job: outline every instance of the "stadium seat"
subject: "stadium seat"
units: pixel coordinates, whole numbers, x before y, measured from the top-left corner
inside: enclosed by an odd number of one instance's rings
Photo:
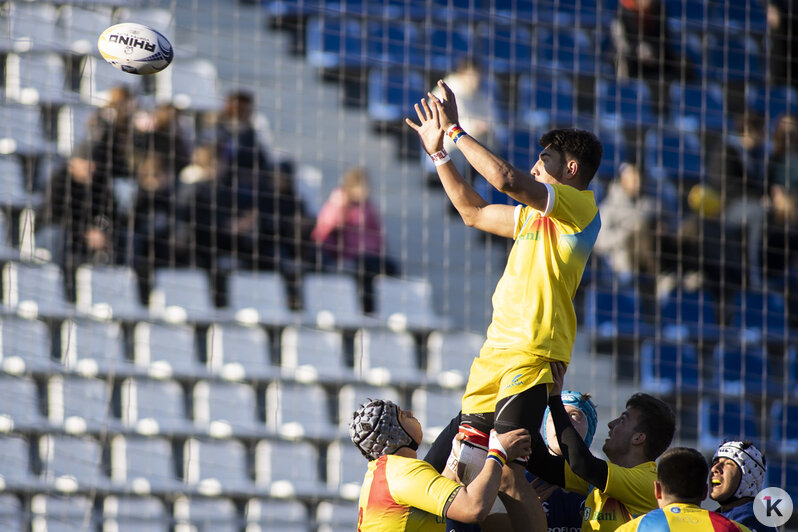
[[[368,465],[368,461],[352,443],[349,439],[344,440],[336,440],[329,445],[327,451],[327,485],[345,498],[353,499],[358,497]]]
[[[551,24],[555,21],[553,5],[549,2],[529,0],[492,0],[483,2],[482,6],[485,11],[490,13],[491,17],[503,21],[518,21],[527,24]]]
[[[357,526],[358,506],[356,501],[321,501],[317,506],[316,514],[318,523],[320,524],[319,531],[330,532],[335,532],[355,529]]]
[[[720,443],[726,439],[749,440],[760,446],[759,439],[760,433],[757,425],[759,417],[751,403],[741,398],[730,398],[726,400],[707,398],[702,398],[699,404],[699,441],[700,449],[706,453],[714,453]]]
[[[62,323],[60,332],[61,360],[65,367],[71,370],[75,370],[84,375],[93,376],[99,373],[103,374],[114,373],[118,371],[129,371],[133,369],[125,354],[125,340],[120,325],[114,322],[105,322],[86,320],[66,320]]]
[[[133,321],[149,319],[149,310],[140,303],[137,277],[133,269],[125,266],[105,266],[83,265],[76,270],[76,305],[81,312],[95,314],[101,316]]]
[[[719,36],[707,35],[708,65],[708,70],[706,74],[708,78],[724,84],[743,83],[762,83],[765,78],[765,69],[763,65],[765,57],[753,37],[734,31],[729,31]]]
[[[173,317],[185,316],[185,319],[195,322],[212,322],[217,315],[213,302],[208,271],[199,269],[163,268],[155,271],[155,279],[149,302],[151,313],[155,316],[169,320]],[[182,310],[175,311],[175,307]]]
[[[5,489],[9,490],[17,488],[26,489],[30,489],[35,487],[39,484],[31,473],[30,464],[29,443],[27,438],[16,434],[14,435],[0,435],[0,483]]]
[[[58,365],[51,357],[51,343],[50,330],[44,322],[13,317],[4,317],[0,323],[0,357],[3,369],[7,372],[16,374],[26,371],[50,373],[59,369]]]
[[[45,424],[39,406],[39,394],[36,383],[32,378],[23,376],[16,376],[0,373],[0,432],[9,432],[13,430],[21,431],[34,428],[40,428]]]
[[[700,141],[695,134],[681,130],[658,129],[654,128],[648,131],[645,136],[645,150],[644,157],[646,166],[650,175],[655,179],[667,179],[675,183],[683,182],[688,186],[699,181],[702,175],[702,153]]]
[[[696,347],[686,342],[662,342],[652,339],[645,339],[641,347],[640,377],[642,389],[651,394],[669,396],[675,394],[687,396],[698,393],[700,386],[700,366]]]
[[[772,456],[767,463],[767,480],[766,485],[770,487],[778,487],[785,490],[791,497],[794,502],[798,497],[798,464],[793,459],[776,457],[774,460]]]
[[[364,65],[367,47],[366,42],[363,38],[363,28],[360,22],[353,18],[329,16],[317,17],[313,16],[307,21],[305,51],[308,64],[322,71],[356,69]]]
[[[431,442],[449,423],[453,415],[461,410],[463,390],[436,390],[419,388],[412,392],[411,403],[413,413],[424,429],[426,438]]]
[[[186,530],[190,531],[241,532],[242,520],[233,501],[226,498],[198,498],[178,497],[174,503],[174,519],[176,531]]]
[[[553,31],[538,30],[535,34],[537,64],[541,72],[546,72],[555,77],[571,76],[575,73],[584,76],[592,77],[597,75],[596,68],[596,46],[586,32],[578,29],[571,29],[560,27]],[[583,7],[579,12],[587,14]]]
[[[545,75],[535,76],[521,75],[518,82],[518,114],[521,121],[535,129],[548,129],[558,126],[573,126],[577,118],[576,101],[572,84],[567,78]]]
[[[235,379],[253,378],[265,380],[274,377],[277,373],[277,368],[272,365],[272,358],[268,335],[260,326],[252,326],[232,324],[213,324],[208,329],[206,340],[206,353],[208,370],[212,373],[226,379]]]
[[[784,296],[776,292],[771,292],[764,294],[760,291],[739,291],[734,298],[731,325],[729,332],[732,336],[751,342],[764,341],[769,342],[782,343],[788,335],[788,327],[786,321],[786,306]]]
[[[353,380],[355,376],[354,371],[346,365],[343,348],[343,338],[340,332],[300,327],[286,327],[283,331],[281,337],[281,359],[282,368],[296,379],[305,381],[324,380],[340,381],[345,380]]]
[[[192,438],[185,442],[183,453],[183,464],[184,480],[187,484],[195,487],[203,495],[218,495],[222,493],[251,491],[253,485],[248,473],[247,449],[241,441],[224,439],[203,440]]]
[[[709,343],[713,343],[718,340],[720,332],[715,299],[711,292],[704,290],[691,291],[678,289],[671,292],[660,304],[660,325],[663,337],[669,340],[703,341]]]
[[[270,495],[283,498],[295,496],[304,497],[332,493],[321,481],[318,469],[319,457],[316,449],[309,441],[298,441],[294,442],[262,440],[256,444],[255,453],[255,477],[257,485],[268,488]]]
[[[83,7],[65,5],[59,11],[59,16],[56,29],[56,34],[61,42],[67,45],[71,51],[80,54],[90,54],[93,50],[98,36],[112,24],[112,11],[110,7],[99,6]]]
[[[164,493],[182,488],[176,473],[172,444],[169,440],[159,437],[125,436],[114,436],[110,445],[110,470],[113,483],[130,487],[137,493]]]
[[[177,382],[150,379],[128,378],[123,381],[120,388],[122,420],[128,426],[145,435],[158,434],[179,434],[192,433],[193,429],[187,418],[183,390]]]
[[[93,499],[86,495],[56,495],[34,494],[30,501],[32,530],[41,530],[49,532],[79,532],[93,529],[96,525],[95,519],[93,515]]]
[[[9,493],[0,495],[0,523],[4,531],[13,532],[26,532],[27,530],[25,511],[22,504],[17,496]]]
[[[606,129],[629,129],[641,126],[645,127],[657,125],[657,117],[652,106],[652,101],[649,87],[642,81],[633,79],[627,80],[618,80],[598,79],[596,89],[598,117],[602,126]]]
[[[39,198],[29,191],[26,182],[23,166],[21,160],[15,155],[5,155],[0,158],[0,189],[4,193],[0,203],[4,206],[15,210],[37,205]],[[15,258],[19,259],[19,253],[17,250]],[[8,258],[14,259],[13,253]]]
[[[129,87],[135,92],[141,85],[140,79],[129,80],[131,76],[115,68],[107,68],[107,64],[100,58],[89,56],[84,57],[80,65],[79,98],[82,102],[94,106],[100,107],[108,104],[110,99],[110,88],[125,85]]]
[[[6,99],[29,105],[62,103],[68,100],[68,93],[66,89],[67,75],[63,59],[58,54],[50,53],[46,54],[9,54],[6,60]]]
[[[171,103],[179,109],[201,112],[213,111],[219,109],[223,99],[221,93],[220,83],[215,65],[211,61],[201,58],[192,58],[173,63],[170,67],[159,73],[155,80],[155,95],[157,103]]]
[[[768,356],[767,351],[758,345],[735,342],[720,341],[715,347],[713,354],[713,362],[716,388],[728,396],[745,396],[754,397],[770,390],[776,394],[776,384],[772,382],[768,365]]]
[[[0,105],[0,121],[3,125],[0,129],[0,146],[2,153],[7,154],[13,153],[25,156],[41,156],[50,149],[51,145],[46,136],[40,111],[37,106],[29,106],[14,104]],[[35,200],[31,199],[28,204]]]
[[[361,329],[356,332],[354,340],[354,367],[355,373],[359,378],[372,384],[401,383],[420,383],[424,381],[425,375],[418,365],[415,340],[410,333],[375,329]]]
[[[89,122],[95,110],[92,106],[84,104],[76,104],[72,105],[65,105],[60,108],[57,113],[56,136],[57,154],[63,157],[68,157],[73,151],[75,147],[80,145],[86,138],[88,134],[88,129]]]
[[[26,316],[37,316],[60,318],[74,314],[74,307],[65,299],[63,271],[56,265],[51,263],[36,265],[21,263],[7,263],[3,269],[3,298],[6,308],[10,311],[17,312]]]
[[[616,131],[609,130],[607,131],[601,131],[597,134],[601,139],[603,150],[601,162],[597,172],[596,177],[603,180],[609,180],[617,177],[620,164],[627,161],[627,149],[626,142],[623,136]]]
[[[770,408],[769,417],[770,434],[769,432],[769,444],[783,454],[788,455],[794,455],[798,453],[798,403],[792,402],[785,402],[781,400],[775,400]]]
[[[653,335],[653,326],[647,322],[643,314],[640,294],[633,288],[628,289],[619,287],[615,289],[596,287],[590,287],[585,291],[583,329],[590,334],[595,334],[600,339],[611,339],[616,337],[637,338]]]
[[[262,499],[254,498],[246,501],[245,512],[245,517],[247,524],[247,530],[253,529],[262,532],[308,532],[308,510],[300,501],[294,500]]]
[[[56,4],[42,3],[33,4],[20,2],[10,3],[6,21],[0,25],[0,42],[3,50],[32,51],[49,51],[58,49],[61,43],[52,30],[58,20],[58,12]]]
[[[429,379],[447,387],[456,387],[465,385],[469,374],[471,365],[474,359],[479,353],[485,339],[483,335],[462,331],[433,331],[427,339],[427,375]]]
[[[339,328],[352,329],[369,325],[378,325],[375,320],[364,315],[361,308],[357,283],[354,275],[343,273],[310,273],[303,276],[303,322],[322,328]]]
[[[269,384],[266,389],[266,424],[268,428],[287,437],[294,437],[331,438],[336,434],[336,430],[330,419],[331,411],[326,391],[319,384],[306,384],[281,381],[277,381]]]
[[[366,45],[367,61],[370,66],[384,67],[425,68],[426,56],[423,46],[423,39],[414,23],[400,19],[381,18],[381,20],[368,22],[366,28]]]
[[[256,322],[268,325],[283,326],[298,321],[297,317],[289,310],[285,282],[278,272],[253,272],[235,271],[228,276],[229,305],[231,309],[239,314],[253,314]]]
[[[721,86],[714,84],[709,84],[705,86],[698,84],[685,85],[680,82],[672,82],[669,91],[669,98],[670,122],[674,128],[695,133],[714,132],[719,133],[730,132],[734,126],[729,113],[725,108],[723,92]]]
[[[348,437],[348,427],[354,413],[360,405],[370,399],[380,399],[389,400],[401,406],[401,401],[399,392],[394,388],[386,386],[374,386],[361,383],[354,383],[341,386],[338,393],[338,416],[340,432],[342,437]]]
[[[682,28],[701,31],[706,31],[706,21],[710,17],[711,11],[708,0],[692,0],[688,2],[681,0],[665,0],[664,6],[669,28]]]
[[[199,361],[196,353],[195,338],[195,330],[192,326],[172,324],[160,324],[141,322],[135,326],[133,331],[134,339],[134,361],[137,366],[145,368],[154,375],[163,375],[168,376],[172,374],[194,376],[202,376],[207,373],[206,369]]]
[[[421,279],[402,279],[394,277],[381,275],[376,277],[374,284],[377,300],[377,317],[391,328],[421,331],[447,328],[450,324],[447,318],[438,314],[433,305],[433,289],[429,281]]]
[[[193,392],[193,412],[195,425],[207,431],[213,436],[221,437],[250,435],[264,432],[265,427],[264,422],[258,419],[258,409],[255,389],[250,385],[241,383],[206,381],[200,381],[195,384]]]
[[[102,514],[103,523],[102,532],[162,532],[167,529],[171,520],[162,501],[155,497],[115,496],[108,496],[103,499]]]
[[[798,90],[790,86],[765,86],[750,84],[746,90],[746,98],[749,108],[759,114],[767,120],[768,130],[772,131],[780,118],[786,114],[790,114],[794,115],[798,114]]]
[[[9,224],[5,214],[0,213],[0,262],[19,260],[20,256],[20,250],[13,246],[13,241]],[[4,172],[1,167],[0,172]],[[0,163],[1,166],[4,163]]]
[[[713,7],[710,13],[714,24],[721,27],[727,27],[731,31],[759,36],[764,35],[767,30],[766,5],[758,0],[738,0],[740,1],[729,3],[714,3]]]
[[[475,39],[473,31],[469,25],[445,24],[433,22],[434,23],[424,25],[424,33],[426,56],[430,69],[439,72],[452,72],[465,60],[473,56],[475,49]]]
[[[96,439],[89,437],[78,437],[46,434],[40,438],[39,443],[38,455],[41,466],[41,477],[44,482],[63,491],[67,491],[79,488],[107,487],[108,483],[102,468],[102,447]]]
[[[54,375],[48,380],[47,391],[48,418],[53,425],[62,427],[69,433],[82,433],[88,429],[92,431],[115,430],[122,429],[118,421],[112,418],[112,407],[111,403],[112,389],[112,382],[94,378],[81,377],[76,375]]]
[[[509,75],[527,73],[532,72],[533,60],[532,54],[533,43],[530,31],[524,26],[520,24],[510,24],[503,21],[492,23],[477,24],[477,41],[476,60],[489,75]]]
[[[370,120],[377,124],[399,125],[406,117],[413,116],[414,111],[413,106],[428,90],[420,73],[402,68],[381,67],[369,69],[367,82],[368,86],[368,98],[367,111]]]

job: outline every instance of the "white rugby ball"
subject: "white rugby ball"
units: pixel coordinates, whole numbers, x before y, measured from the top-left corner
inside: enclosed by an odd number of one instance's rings
[[[131,74],[147,75],[159,72],[166,68],[171,62],[174,56],[172,45],[166,37],[156,30],[147,26],[135,23],[122,23],[110,27],[101,34],[98,40],[98,48],[103,58],[114,67]]]

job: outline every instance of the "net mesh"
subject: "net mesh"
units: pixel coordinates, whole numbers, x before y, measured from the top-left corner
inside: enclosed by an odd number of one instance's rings
[[[0,252],[3,281],[0,336],[0,524],[7,530],[127,530],[351,530],[357,523],[357,499],[366,464],[345,434],[350,415],[368,396],[388,399],[415,410],[429,443],[458,411],[462,390],[492,314],[491,298],[512,242],[467,228],[444,194],[431,163],[403,118],[444,77],[457,93],[463,128],[524,172],[537,161],[539,135],[556,126],[594,130],[605,150],[591,187],[601,208],[603,228],[575,298],[579,327],[566,387],[593,394],[602,427],[621,412],[629,395],[640,390],[664,398],[678,414],[677,443],[698,448],[709,458],[724,438],[751,440],[766,452],[769,484],[798,496],[798,424],[795,274],[798,78],[793,1],[735,0],[409,0],[261,0],[19,1],[0,3],[0,46],[3,86],[0,108]],[[160,30],[176,48],[173,65],[153,76],[127,75],[101,60],[95,41],[104,28],[119,22],[138,22]],[[515,204],[486,181],[447,143],[456,166],[489,203]]]

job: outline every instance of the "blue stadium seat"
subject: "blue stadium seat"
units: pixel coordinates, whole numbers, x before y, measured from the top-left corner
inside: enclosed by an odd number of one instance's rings
[[[426,56],[423,46],[423,40],[416,26],[407,21],[386,19],[368,22],[366,38],[367,59],[368,65],[378,67],[425,68]]]
[[[8,432],[12,430],[22,431],[26,429],[39,428],[45,425],[39,406],[39,394],[36,383],[32,378],[23,376],[14,376],[0,372],[0,432]]]
[[[129,371],[133,369],[131,363],[127,360],[125,350],[125,339],[119,324],[114,322],[86,320],[65,320],[61,326],[61,360],[65,367],[79,372],[84,375],[106,374],[120,371]]]
[[[211,290],[209,274],[205,269],[164,268],[156,270],[153,289],[150,295],[149,304],[153,316],[168,319],[175,316],[197,322],[207,322],[212,321],[218,316],[213,301]]]
[[[14,101],[25,104],[61,104],[72,100],[65,84],[68,78],[65,65],[61,55],[54,54],[9,54],[6,60],[6,98],[10,101]]]
[[[93,510],[93,500],[90,496],[74,494],[69,495],[43,494],[35,494],[31,499],[30,504],[32,521],[37,525],[33,527],[50,532],[78,532],[88,530],[93,530],[96,525]]]
[[[275,19],[279,22],[303,18],[320,13],[327,3],[325,0],[273,0],[265,3],[265,8],[270,19]]]
[[[27,371],[49,373],[62,369],[51,357],[52,353],[50,330],[44,322],[36,320],[28,320],[10,316],[3,318],[0,322],[0,358],[4,370],[10,373],[17,374]]]
[[[775,400],[770,408],[769,417],[770,432],[769,439],[770,444],[781,453],[791,455],[798,453],[798,403],[792,402],[785,403],[781,400]]]
[[[413,105],[426,95],[427,90],[421,73],[400,68],[372,68],[368,74],[368,100],[367,109],[369,118],[374,122],[380,124],[400,124],[405,117],[416,117]]]
[[[9,490],[17,488],[30,489],[42,484],[31,474],[30,461],[29,442],[27,438],[16,434],[4,434],[0,436],[0,480],[3,484],[5,489]]]
[[[87,54],[91,53],[98,35],[112,24],[112,8],[103,6],[87,6],[65,5],[59,11],[59,17],[54,33],[60,41],[66,44],[70,50],[78,54]]]
[[[649,87],[645,82],[637,80],[616,80],[598,79],[596,89],[597,107],[600,122],[605,129],[631,128],[652,126],[657,124],[657,117],[652,106],[652,101]]]
[[[206,368],[199,362],[196,352],[194,327],[187,325],[139,322],[134,328],[134,350],[133,355],[136,366],[145,369],[155,375],[170,376],[174,374],[192,376],[204,376],[207,372]]]
[[[683,28],[691,30],[705,30],[705,22],[710,16],[709,0],[665,0],[664,6],[669,28]]]
[[[720,443],[726,439],[749,440],[759,445],[760,433],[757,424],[759,418],[752,404],[744,399],[736,398],[723,399],[701,398],[699,409],[699,421],[701,429],[699,433],[699,442],[701,450],[706,453],[714,453]]]
[[[536,130],[541,129],[545,130],[558,126],[572,127],[577,120],[577,109],[573,86],[567,78],[544,75],[534,76],[525,74],[518,77],[518,115],[523,124],[527,124]]]
[[[348,329],[353,329],[364,326],[375,326],[379,323],[373,318],[363,314],[361,306],[357,282],[354,275],[346,273],[308,273],[303,278],[303,322],[309,325],[324,328],[334,327]]]
[[[468,25],[444,24],[424,24],[424,34],[426,54],[430,70],[442,72],[453,72],[460,63],[474,55],[476,43],[473,31]]]
[[[245,492],[253,490],[253,483],[249,475],[247,449],[242,442],[232,439],[202,439],[190,438],[185,442],[183,450],[183,474],[185,483],[196,488],[201,493],[208,495],[218,495],[224,492]]]
[[[426,279],[400,278],[384,275],[380,275],[375,278],[374,285],[377,303],[377,319],[394,330],[425,331],[436,329],[444,329],[450,325],[450,319],[438,313],[433,304],[433,287]]]
[[[650,175],[656,179],[667,179],[675,182],[696,183],[702,176],[701,143],[695,134],[686,131],[663,129],[664,130],[651,129],[646,134],[644,159]]]
[[[262,532],[276,532],[280,531],[293,532],[307,532],[309,518],[307,509],[303,503],[297,500],[282,500],[254,498],[247,501],[245,509],[245,513],[248,529],[260,530]]]
[[[731,325],[729,332],[733,336],[741,335],[745,339],[752,342],[763,340],[770,342],[782,342],[788,334],[786,318],[786,307],[784,297],[781,293],[771,292],[764,294],[759,291],[739,291],[734,298]]]
[[[354,344],[355,352],[354,368],[357,377],[372,384],[401,383],[412,383],[419,384],[424,381],[425,375],[418,365],[415,341],[412,334],[408,332],[398,332],[382,329],[360,329],[355,334]]]
[[[258,419],[258,411],[256,393],[253,387],[245,383],[206,381],[202,380],[195,384],[193,392],[193,412],[195,425],[215,437],[248,436],[255,434],[263,435],[265,428],[263,421]]]
[[[673,82],[670,86],[670,120],[672,125],[678,129],[699,133],[706,131],[727,132],[733,128],[730,112],[724,108],[724,98],[722,89],[719,85],[711,84],[705,87],[699,84],[685,85],[680,82]]]
[[[326,456],[327,472],[327,485],[345,498],[353,498],[358,496],[367,468],[368,462],[357,448],[348,440],[336,440],[329,445]]]
[[[725,27],[732,31],[760,36],[765,34],[767,27],[766,3],[759,0],[738,0],[734,2],[716,2],[712,7],[710,14],[714,25],[721,27]]]
[[[518,74],[531,72],[533,64],[532,57],[533,40],[530,31],[520,24],[506,24],[497,22],[492,24],[481,24],[477,26],[477,61],[489,75],[498,74]]]
[[[178,497],[174,503],[174,517],[175,529],[198,531],[212,530],[216,532],[237,532],[241,530],[243,520],[239,514],[233,501],[227,498],[203,497]]]
[[[293,496],[316,496],[335,493],[321,481],[319,473],[319,455],[317,450],[310,441],[304,440],[294,442],[261,440],[255,446],[255,474],[256,484],[267,489],[272,496],[278,496],[282,498]]]
[[[763,64],[765,57],[752,37],[740,34],[736,31],[726,33],[718,37],[709,34],[707,46],[709,51],[707,77],[721,83],[737,82],[754,83],[764,82],[765,72]]]
[[[554,31],[548,31],[538,30],[535,34],[535,49],[538,67],[549,71],[552,76],[570,76],[575,73],[587,76],[596,76],[596,46],[586,32],[576,29],[558,28]],[[585,16],[584,9],[579,12]]]
[[[798,90],[790,86],[772,86],[748,85],[746,97],[749,108],[766,118],[771,128],[775,126],[780,117],[785,114],[798,114]]]
[[[554,22],[555,14],[553,3],[549,0],[540,1],[530,0],[482,0],[483,10],[490,13],[494,19],[499,19],[503,21],[516,21],[528,24],[550,24]]]
[[[653,326],[647,322],[643,314],[640,294],[633,288],[611,288],[591,287],[585,292],[584,315],[584,329],[591,334],[596,334],[599,339],[611,339],[616,337],[635,338],[644,337],[653,334]]]
[[[206,339],[206,354],[208,371],[227,379],[257,378],[266,380],[274,377],[277,372],[276,366],[272,365],[271,350],[267,333],[258,326],[252,326],[232,324],[215,324],[208,328]]]
[[[216,66],[208,59],[195,57],[182,60],[174,63],[155,78],[155,94],[157,103],[173,103],[178,109],[187,109],[195,112],[216,111],[222,101],[221,86]]]
[[[663,395],[681,394],[688,395],[698,393],[700,385],[700,369],[697,350],[695,346],[685,342],[671,343],[660,342],[652,339],[646,339],[641,346],[641,359],[640,376],[642,389],[650,394]]]
[[[25,511],[19,498],[14,494],[2,494],[0,497],[0,523],[5,531],[12,532],[26,532],[27,529],[25,515]]]
[[[294,437],[331,438],[336,435],[337,429],[331,421],[331,406],[325,389],[320,384],[308,384],[284,381],[276,381],[269,384],[266,389],[266,424],[267,428],[286,437]]]
[[[430,441],[449,424],[453,412],[459,411],[462,403],[463,390],[441,390],[418,388],[411,393],[411,409],[424,428],[428,427],[427,437]]]
[[[397,20],[424,21],[429,10],[428,3],[424,0],[383,0],[373,1],[367,2],[366,9],[369,18],[379,18]]]
[[[772,487],[778,487],[785,490],[791,497],[793,501],[798,500],[798,463],[794,459],[788,458],[772,457],[767,462],[767,486]]]
[[[125,266],[111,266],[83,265],[76,270],[76,299],[77,307],[81,312],[98,315],[105,318],[111,317],[126,320],[143,320],[149,318],[149,310],[140,303],[137,278],[133,269]]]
[[[627,161],[627,153],[626,142],[621,133],[613,130],[607,130],[605,131],[599,131],[598,135],[602,143],[603,150],[601,162],[596,174],[596,178],[608,180],[616,178],[619,173],[619,168],[620,164]]]
[[[48,434],[41,437],[38,448],[38,455],[41,466],[41,479],[48,484],[64,491],[74,490],[78,488],[107,487],[110,483],[103,473],[102,464],[102,446],[96,439],[89,437],[82,437]]]
[[[717,315],[715,299],[711,292],[704,290],[691,291],[678,289],[672,291],[660,304],[660,323],[663,337],[675,341],[682,340],[712,342],[718,341],[720,335],[719,322]]]
[[[58,6],[54,4],[30,4],[17,2],[13,4],[13,8],[8,10],[7,19],[0,29],[0,44],[3,50],[20,49],[30,49],[34,51],[49,51],[57,49],[61,43],[53,31],[58,19]]]
[[[109,532],[113,530],[117,532],[161,532],[167,529],[171,520],[162,501],[158,497],[144,496],[140,497],[132,496],[108,496],[103,499],[102,513],[103,525],[103,532]]]
[[[713,365],[715,369],[715,387],[727,396],[748,396],[753,397],[766,393],[774,397],[780,397],[783,388],[770,366],[767,350],[760,345],[729,341],[721,341],[716,346],[713,353]]]
[[[306,54],[307,60],[310,65],[319,69],[327,70],[357,68],[364,65],[366,57],[366,42],[363,38],[363,29],[361,23],[355,19],[323,16],[325,17],[311,17],[308,21],[306,31]]]
[[[470,372],[470,367],[474,359],[478,354],[485,340],[484,335],[463,331],[433,331],[427,339],[427,376],[432,381],[436,381],[444,387],[458,387],[464,385]]]
[[[259,272],[237,271],[228,276],[229,305],[239,318],[252,313],[255,322],[270,325],[280,326],[298,321],[298,317],[289,310],[285,282],[278,272]],[[247,324],[253,321],[247,318]]]
[[[120,389],[122,421],[129,427],[139,433],[147,435],[160,434],[180,434],[193,433],[194,429],[187,418],[184,394],[180,385],[176,381],[135,378],[127,378],[122,383]]]
[[[37,315],[45,317],[62,318],[74,314],[74,306],[66,300],[64,292],[64,279],[62,270],[55,264],[49,263],[38,265],[23,263],[7,263],[3,269],[3,300],[7,309],[25,315]]]
[[[281,365],[286,375],[291,375],[295,378],[304,382],[316,380],[339,382],[343,380],[353,380],[355,376],[354,371],[346,364],[344,352],[344,342],[341,332],[301,327],[287,327],[282,331],[281,342]]]
[[[111,441],[110,450],[110,468],[112,482],[119,486],[125,485],[132,488],[137,492],[146,492],[161,493],[179,489],[183,487],[176,473],[172,443],[167,439],[162,437],[126,436],[114,436]]]
[[[118,430],[122,428],[118,420],[113,418],[111,405],[112,385],[105,380],[74,375],[54,375],[48,380],[47,391],[48,418],[54,426],[63,427],[67,432],[76,433],[82,433],[88,429],[92,431],[113,430]]]

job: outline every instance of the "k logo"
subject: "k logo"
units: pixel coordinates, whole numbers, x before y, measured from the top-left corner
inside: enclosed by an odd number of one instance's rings
[[[753,507],[755,516],[759,522],[766,526],[777,527],[784,525],[791,517],[793,510],[793,503],[789,494],[785,491],[779,488],[772,487],[763,490],[758,493],[754,500]]]

